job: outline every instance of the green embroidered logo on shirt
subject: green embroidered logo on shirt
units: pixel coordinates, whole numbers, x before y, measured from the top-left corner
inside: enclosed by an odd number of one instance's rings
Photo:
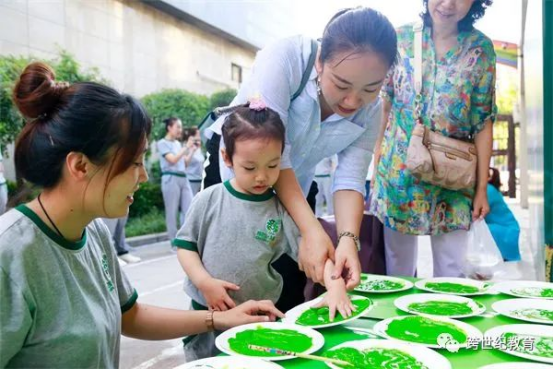
[[[266,223],[265,231],[260,231],[262,230],[257,231],[255,235],[255,239],[265,242],[271,246],[275,241],[276,237],[280,230],[281,226],[281,219],[269,219]]]
[[[103,254],[102,259],[102,268],[107,280],[106,284],[108,288],[109,291],[111,292],[115,289],[112,280],[109,270],[108,259],[106,254]]]

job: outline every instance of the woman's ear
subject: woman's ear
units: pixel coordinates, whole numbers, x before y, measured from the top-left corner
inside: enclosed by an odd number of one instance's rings
[[[77,180],[84,180],[89,178],[91,173],[91,164],[89,160],[83,153],[75,152],[70,152],[66,157],[66,167],[68,172],[71,177]]]
[[[315,61],[315,67],[318,74],[319,76],[323,71],[323,64],[320,59],[321,47],[319,47],[317,51],[317,53]]]
[[[232,168],[233,164],[231,159],[227,153],[225,148],[222,148],[221,151],[222,157],[226,166],[229,168]]]

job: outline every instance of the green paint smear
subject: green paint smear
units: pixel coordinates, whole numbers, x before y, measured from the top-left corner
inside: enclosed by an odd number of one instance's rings
[[[302,313],[296,321],[296,324],[307,326],[314,326],[331,323],[329,316],[329,307],[322,307],[320,308],[309,309]],[[363,312],[367,308],[371,305],[371,301],[367,299],[360,299],[356,300],[351,300],[352,304],[356,307],[356,309],[351,316],[356,316]],[[334,323],[343,321],[346,319],[337,312],[336,316],[332,322]]]
[[[553,312],[548,310],[528,308],[528,309],[517,310],[510,312],[515,316],[525,318],[540,320],[545,321],[553,321]]]
[[[361,351],[348,347],[323,352],[323,356],[341,360],[353,364],[349,366],[334,365],[344,368],[369,369],[377,368],[390,369],[406,368],[417,369],[429,369],[424,365],[412,356],[402,351],[396,349],[378,348],[373,348]]]
[[[476,287],[462,284],[446,282],[429,282],[425,284],[425,287],[434,291],[452,293],[475,293],[480,292],[480,289]]]
[[[549,358],[553,358],[553,338],[549,337],[532,335],[521,335],[514,333],[503,333],[503,338],[508,342],[511,340],[515,339],[519,341],[518,346],[513,351],[530,355]],[[524,340],[526,338],[533,344],[525,345]],[[530,346],[532,347],[525,347]]]
[[[362,283],[355,289],[363,291],[390,291],[399,290],[404,288],[405,284],[388,280],[373,280],[367,281],[367,277],[362,278]],[[363,281],[365,278],[365,282]]]
[[[468,303],[464,303],[448,301],[426,301],[428,302],[414,303],[408,305],[408,310],[415,312],[427,314],[437,315],[444,316],[465,315],[472,314],[473,310]]]
[[[391,321],[386,329],[386,333],[391,337],[411,342],[436,345],[438,344],[437,340],[438,336],[444,333],[450,334],[458,343],[462,344],[467,341],[467,333],[453,324],[452,323],[435,321],[431,319],[419,316],[411,316],[405,318]]]
[[[545,288],[532,287],[528,287],[526,288],[520,288],[512,289],[511,292],[517,295],[523,296],[538,297],[548,297],[552,298],[553,296],[553,289]]]
[[[303,352],[312,347],[312,338],[304,334],[294,330],[288,329],[270,329],[259,326],[255,329],[250,329],[237,333],[235,337],[229,339],[229,346],[234,352],[245,355],[254,356],[276,357],[280,355],[248,349],[248,345],[253,344],[259,346],[297,352]]]

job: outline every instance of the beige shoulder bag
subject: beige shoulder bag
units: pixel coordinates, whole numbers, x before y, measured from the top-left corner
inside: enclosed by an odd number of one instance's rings
[[[451,190],[474,188],[476,182],[477,160],[476,149],[474,144],[447,137],[430,129],[422,124],[421,114],[422,106],[422,38],[423,25],[419,24],[414,26],[414,82],[416,94],[414,108],[414,115],[416,122],[408,147],[406,165],[411,174],[422,181]]]

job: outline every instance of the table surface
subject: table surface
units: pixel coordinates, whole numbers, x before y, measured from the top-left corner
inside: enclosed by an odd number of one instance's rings
[[[456,354],[443,349],[437,351],[449,360],[453,369],[470,369],[496,363],[517,362],[529,362],[531,361],[510,355],[492,348],[480,349],[460,349]],[[365,293],[354,291],[355,294],[369,297],[373,300],[374,306],[367,316],[346,324],[351,327],[371,328],[381,320],[397,316],[410,315],[398,309],[394,305],[395,299],[409,294],[424,293],[429,292],[419,290],[415,287],[406,291],[388,294],[375,294]],[[314,355],[319,355],[324,351],[344,342],[377,337],[367,335],[361,332],[357,333],[341,326],[318,330],[325,337],[325,345]],[[510,324],[533,324],[499,315],[491,316],[484,315],[460,320],[479,329],[483,334],[493,327]],[[285,368],[329,368],[325,363],[302,359],[294,359],[277,362]],[[495,302],[515,297],[502,294],[493,295],[489,294],[469,297],[487,306],[487,312],[494,312],[490,306]],[[419,279],[413,278],[403,278],[414,282]]]

